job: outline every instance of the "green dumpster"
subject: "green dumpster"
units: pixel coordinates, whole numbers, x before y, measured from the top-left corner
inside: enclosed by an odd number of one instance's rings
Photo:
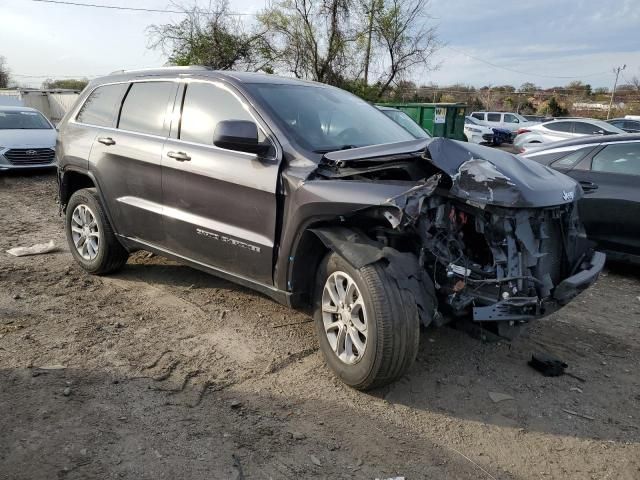
[[[425,129],[433,136],[450,138],[460,140],[466,140],[464,133],[464,122],[468,106],[460,103],[384,103],[383,106],[395,108],[404,112]]]

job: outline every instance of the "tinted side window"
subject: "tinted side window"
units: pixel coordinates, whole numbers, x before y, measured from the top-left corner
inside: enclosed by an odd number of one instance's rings
[[[592,161],[592,171],[604,172],[621,174],[636,175],[640,175],[640,143],[630,143],[626,144],[620,144],[607,146],[597,154],[594,157]]]
[[[629,121],[629,120],[624,122],[624,128],[631,130],[640,131],[640,122],[634,121]],[[619,125],[615,125],[622,129],[623,127]]]
[[[170,98],[175,94],[175,85],[171,82],[142,82],[132,84],[123,104],[119,122],[118,128],[136,132],[157,135],[166,135],[168,128],[165,128],[165,119]]]
[[[504,114],[504,122],[511,123],[520,123],[518,119],[515,115],[509,114]]]
[[[473,117],[480,120],[484,120],[485,113],[473,113],[472,116]]]
[[[575,129],[575,133],[578,134],[594,135],[603,130],[601,127],[584,122],[574,122]]]
[[[572,130],[572,123],[574,122],[554,122],[546,125],[544,127],[548,129],[553,131],[566,132],[571,132]]]
[[[226,120],[241,120],[254,121],[242,103],[229,91],[212,84],[194,82],[187,85],[184,101],[180,131],[180,139],[187,141],[211,145],[215,129],[219,121]]]
[[[487,116],[487,120],[491,122],[500,122],[501,120],[501,115],[498,113],[488,113]]]
[[[111,127],[113,122],[119,108],[123,94],[128,86],[128,84],[115,84],[113,85],[107,85],[96,88],[89,96],[81,108],[77,116],[77,121],[91,125]]]

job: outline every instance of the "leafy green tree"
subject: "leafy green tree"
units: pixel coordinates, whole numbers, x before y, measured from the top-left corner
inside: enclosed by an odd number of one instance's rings
[[[537,112],[538,115],[546,115],[550,116],[555,117],[567,116],[569,114],[568,110],[559,104],[555,96],[552,96],[549,100],[543,103],[539,108]]]
[[[57,80],[51,79],[47,79],[42,85],[42,89],[64,89],[79,90],[83,90],[89,82],[86,78],[82,79],[61,79]]]
[[[528,93],[532,93],[537,91],[540,89],[534,83],[530,82],[526,82],[521,85],[519,89],[521,92]]]
[[[480,111],[485,110],[485,106],[478,96],[474,96],[470,102],[469,103],[469,108],[473,111]]]

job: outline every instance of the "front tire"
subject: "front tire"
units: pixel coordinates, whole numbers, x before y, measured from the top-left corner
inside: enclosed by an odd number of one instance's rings
[[[95,188],[88,188],[76,191],[69,200],[66,211],[65,226],[66,235],[70,250],[74,258],[84,270],[90,273],[99,275],[113,272],[122,268],[128,259],[128,253],[117,239],[105,213]]]
[[[329,367],[347,385],[360,390],[367,390],[388,384],[403,376],[415,360],[419,344],[419,319],[415,299],[400,289],[395,279],[389,275],[381,262],[355,269],[344,259],[335,253],[329,253],[321,263],[316,280],[314,319],[321,350]]]

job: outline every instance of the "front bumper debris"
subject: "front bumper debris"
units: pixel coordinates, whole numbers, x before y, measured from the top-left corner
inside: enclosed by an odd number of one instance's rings
[[[560,305],[564,305],[596,281],[605,264],[606,256],[604,253],[595,251],[586,268],[571,276],[559,283],[554,290],[553,297]]]
[[[581,292],[593,284],[597,279],[604,266],[606,258],[605,254],[601,252],[594,252],[590,260],[581,271],[561,281],[555,288],[551,297],[543,300],[538,297],[513,297],[500,301],[493,305],[476,307],[473,308],[473,320],[478,321],[528,321],[551,313],[569,302]]]

